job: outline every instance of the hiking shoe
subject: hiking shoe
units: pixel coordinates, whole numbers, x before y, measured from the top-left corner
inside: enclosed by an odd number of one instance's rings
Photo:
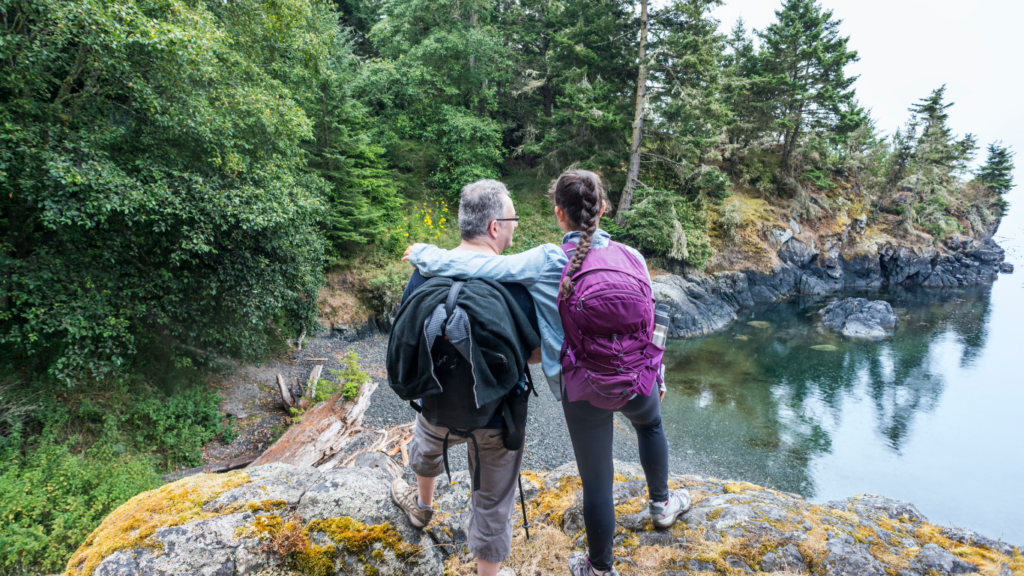
[[[598,574],[591,565],[588,557],[582,553],[578,552],[574,552],[570,555],[569,562],[569,568],[572,576],[595,576]],[[620,576],[616,569],[613,567],[602,575],[604,576]]]
[[[668,502],[655,502],[651,501],[649,505],[649,510],[652,522],[656,528],[667,528],[673,524],[678,516],[689,510],[691,506],[691,500],[687,490],[676,490],[670,492]]]
[[[431,520],[435,510],[431,507],[426,509],[419,507],[417,489],[418,488],[408,485],[402,478],[395,478],[391,485],[391,495],[393,500],[406,514],[411,524],[416,528],[424,528]]]
[[[517,576],[514,570],[508,567],[503,567],[497,572],[497,576]]]

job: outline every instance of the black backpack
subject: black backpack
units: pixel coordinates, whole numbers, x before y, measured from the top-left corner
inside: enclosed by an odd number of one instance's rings
[[[475,405],[472,392],[473,382],[472,366],[469,359],[453,345],[443,328],[441,336],[435,340],[430,351],[433,372],[437,380],[446,384],[440,393],[403,397],[403,391],[395,389],[429,424],[449,429],[443,441],[443,457],[445,469],[450,481],[450,471],[447,450],[450,435],[471,440],[475,453],[475,464],[473,474],[473,490],[480,490],[480,469],[479,448],[472,432],[488,424],[500,410],[504,424],[502,431],[503,446],[510,451],[520,450],[524,444],[529,392],[537,395],[528,366],[521,372],[518,384],[504,396],[479,407]],[[454,313],[459,291],[466,282],[457,280],[452,283],[445,304],[446,321]],[[509,366],[510,360],[497,353],[486,351],[488,368],[492,370],[519,369],[515,366]]]

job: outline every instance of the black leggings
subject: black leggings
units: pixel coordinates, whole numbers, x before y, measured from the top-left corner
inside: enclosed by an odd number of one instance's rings
[[[616,526],[614,504],[612,493],[614,476],[612,452],[614,411],[595,407],[587,401],[568,402],[563,392],[562,405],[582,482],[584,502],[583,509],[589,548],[589,559],[594,568],[601,570],[611,570],[613,559],[613,538]],[[645,473],[651,500],[660,502],[668,500],[668,446],[661,419],[657,385],[650,396],[636,396],[618,411],[629,419],[637,434],[640,461]]]

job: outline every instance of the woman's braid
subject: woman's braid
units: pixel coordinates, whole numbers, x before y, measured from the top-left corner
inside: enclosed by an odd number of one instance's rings
[[[572,276],[579,270],[591,247],[594,234],[598,229],[603,201],[603,191],[595,174],[587,171],[571,171],[562,175],[556,185],[556,203],[561,206],[572,221],[578,213],[578,221],[572,222],[581,230],[580,238],[566,273],[560,285],[559,292],[561,298],[566,298],[573,293]],[[578,209],[569,211],[568,205]],[[562,179],[566,180],[563,187]]]

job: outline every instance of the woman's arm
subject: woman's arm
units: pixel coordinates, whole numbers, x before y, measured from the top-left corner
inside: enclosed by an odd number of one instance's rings
[[[403,258],[418,268],[424,276],[436,276],[486,278],[501,282],[517,282],[526,286],[532,285],[556,267],[560,275],[564,262],[559,263],[556,259],[559,254],[565,259],[564,254],[560,248],[550,244],[539,246],[523,253],[509,256],[489,255],[466,251],[443,250],[432,245],[416,244],[409,248]]]

